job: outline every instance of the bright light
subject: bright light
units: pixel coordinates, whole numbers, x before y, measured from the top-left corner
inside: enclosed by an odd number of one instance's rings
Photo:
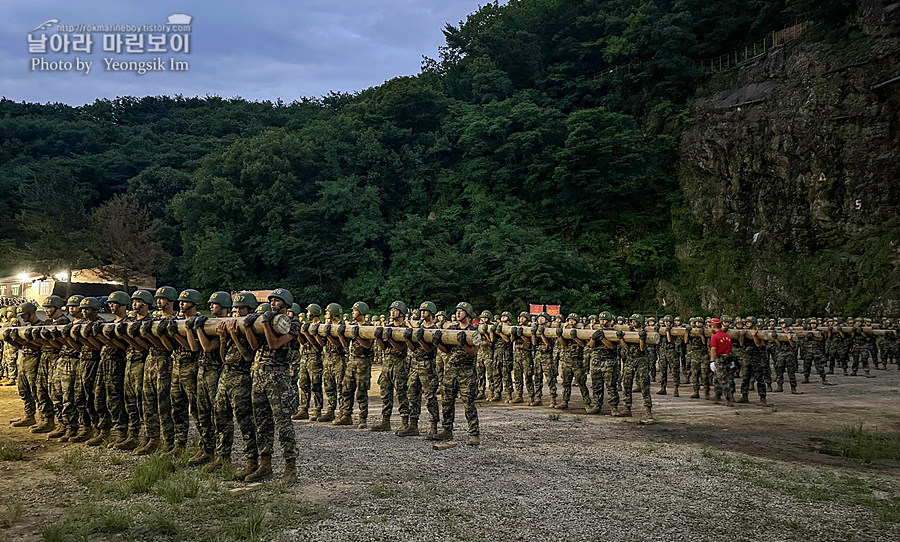
[[[68,277],[68,273],[64,271],[61,271],[54,275],[57,281],[64,282],[66,281]]]
[[[20,282],[24,282],[28,281],[29,278],[29,274],[27,273],[20,273],[17,277],[17,278]]]

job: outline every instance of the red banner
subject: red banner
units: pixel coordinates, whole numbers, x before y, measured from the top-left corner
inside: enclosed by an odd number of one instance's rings
[[[551,316],[561,315],[560,314],[560,306],[558,305],[547,305],[546,308],[546,312]]]
[[[543,312],[543,305],[530,304],[530,314],[535,315],[539,314]]]

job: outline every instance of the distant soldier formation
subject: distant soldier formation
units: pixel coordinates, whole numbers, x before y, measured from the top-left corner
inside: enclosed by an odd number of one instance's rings
[[[799,383],[809,383],[814,369],[823,386],[838,368],[846,377],[900,363],[899,321],[856,318],[701,318],[618,316],[605,312],[587,317],[540,314],[483,311],[477,314],[471,304],[461,301],[449,315],[427,300],[411,310],[402,300],[391,303],[387,315],[374,316],[365,302],[355,302],[347,314],[339,304],[299,306],[288,289],[276,288],[262,304],[251,292],[214,292],[205,303],[209,316],[200,313],[204,300],[198,290],[161,287],[155,291],[113,292],[107,299],[110,315],[101,315],[101,301],[92,297],[47,297],[40,306],[26,302],[0,309],[0,385],[16,385],[24,406],[24,415],[10,423],[57,440],[111,448],[140,455],[184,452],[192,419],[199,434],[199,450],[188,462],[212,473],[231,462],[235,425],[241,433],[245,466],[235,478],[250,482],[271,478],[276,434],[285,463],[283,481],[296,480],[295,422],[327,423],[407,437],[420,435],[423,404],[428,416],[426,440],[452,441],[457,397],[463,402],[468,445],[481,444],[476,400],[542,407],[546,388],[551,408],[567,410],[576,384],[586,413],[631,417],[633,394],[641,393],[644,409],[641,423],[653,423],[651,381],[660,383],[656,394],[680,396],[684,386],[693,400],[702,397],[727,404],[747,403],[754,383],[760,405],[768,406],[767,393],[784,392],[785,373],[791,393],[799,393]],[[381,416],[377,424],[368,425],[369,397],[373,365],[380,365]],[[401,424],[391,424],[396,409]]]

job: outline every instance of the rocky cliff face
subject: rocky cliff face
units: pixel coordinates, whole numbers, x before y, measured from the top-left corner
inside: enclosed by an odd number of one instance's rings
[[[900,76],[900,46],[895,19],[900,10],[883,2],[867,2],[861,14],[862,30],[833,43],[812,32],[729,75],[734,86],[696,101],[693,127],[683,135],[679,176],[686,203],[675,214],[675,227],[679,240],[676,253],[684,270],[676,289],[698,293],[686,303],[704,310],[734,314],[863,314],[900,316],[900,81],[884,83]]]

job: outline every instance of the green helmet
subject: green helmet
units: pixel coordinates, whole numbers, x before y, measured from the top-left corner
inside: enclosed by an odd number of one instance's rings
[[[435,315],[435,317],[439,317],[443,316],[445,319],[447,316],[445,311],[438,311]]]
[[[226,308],[230,308],[233,306],[233,302],[231,296],[228,292],[222,291],[216,291],[209,297],[208,304],[216,303],[222,307]]]
[[[51,308],[61,309],[65,305],[65,301],[61,297],[54,295],[49,295],[42,303],[42,307],[46,308],[53,307]]]
[[[243,291],[237,294],[234,298],[233,303],[233,307],[246,307],[251,310],[255,310],[259,305],[259,303],[253,292]]]
[[[464,301],[457,304],[455,308],[456,310],[461,309],[467,314],[469,318],[474,318],[475,314],[474,309],[470,303]]]
[[[261,314],[267,312],[271,311],[271,304],[267,302],[263,302],[265,303],[260,303],[256,308],[256,312]]]
[[[302,314],[302,308],[299,304],[295,302],[291,306],[289,310],[292,313],[296,316],[298,316]]]
[[[321,307],[317,304],[314,303],[307,306],[307,312],[312,316],[321,316],[322,312],[322,311]]]
[[[19,315],[27,313],[36,313],[37,309],[33,303],[27,302],[22,304],[17,307],[16,312]],[[98,306],[99,308],[99,301]]]
[[[294,301],[291,292],[286,289],[282,288],[277,288],[269,294],[268,299],[270,300],[274,297],[282,300],[287,306],[291,306]]]
[[[480,313],[479,318],[482,320],[490,320],[493,318],[493,314],[488,310],[484,310]]]
[[[82,298],[85,296],[77,295],[77,294],[69,297],[67,301],[66,306],[71,307],[78,307]]]
[[[421,314],[419,310],[420,309],[414,309],[412,312],[412,318],[416,320],[420,319],[421,318]]]
[[[429,301],[424,301],[420,304],[419,309],[421,311],[429,311],[433,317],[437,311],[436,306],[433,302]]]
[[[744,318],[745,322],[751,325],[756,325],[758,322],[756,317],[752,316],[748,316]]]
[[[596,314],[592,314],[588,316],[588,321],[592,322],[596,322],[598,320],[598,316]]]
[[[369,311],[369,307],[366,303],[361,301],[358,301],[353,304],[352,309],[358,311],[362,315],[367,315]]]
[[[402,314],[406,314],[408,310],[407,305],[403,301],[397,300],[390,304],[389,309],[396,309]]]
[[[643,327],[645,323],[645,319],[642,315],[635,313],[630,318],[631,321],[637,322],[640,327]]]
[[[604,311],[600,313],[599,318],[601,320],[611,321],[615,318],[614,317],[611,312],[607,311]]]
[[[792,326],[794,324],[794,320],[791,318],[784,318],[783,320],[783,324],[788,327]]]
[[[94,297],[84,297],[80,303],[80,307],[85,308],[92,308],[99,311],[101,307],[100,301]]]
[[[108,303],[113,302],[125,307],[127,307],[131,304],[131,299],[126,292],[122,291],[115,291],[110,294],[107,301]]]
[[[154,301],[154,296],[148,290],[139,289],[134,292],[131,296],[132,301],[136,299],[142,301],[148,305],[152,305]]]
[[[325,311],[328,316],[333,317],[339,316],[342,312],[342,308],[339,304],[335,303],[331,303],[326,306],[326,311]]]
[[[176,301],[178,297],[178,292],[172,287],[168,286],[164,286],[157,289],[154,298],[163,298],[168,300],[172,302]]]
[[[566,320],[573,320],[577,322],[579,321],[579,317],[578,314],[574,313],[570,313],[567,317]]]
[[[530,317],[530,313],[526,312],[527,311],[523,311],[519,313],[518,318],[526,318],[526,319]]]
[[[202,298],[200,293],[196,290],[192,289],[186,289],[179,294],[178,301],[185,301],[193,303],[195,306],[199,306],[202,302]]]
[[[501,316],[501,318],[505,316],[511,320],[512,318],[512,314],[508,311],[503,311],[500,316]]]

